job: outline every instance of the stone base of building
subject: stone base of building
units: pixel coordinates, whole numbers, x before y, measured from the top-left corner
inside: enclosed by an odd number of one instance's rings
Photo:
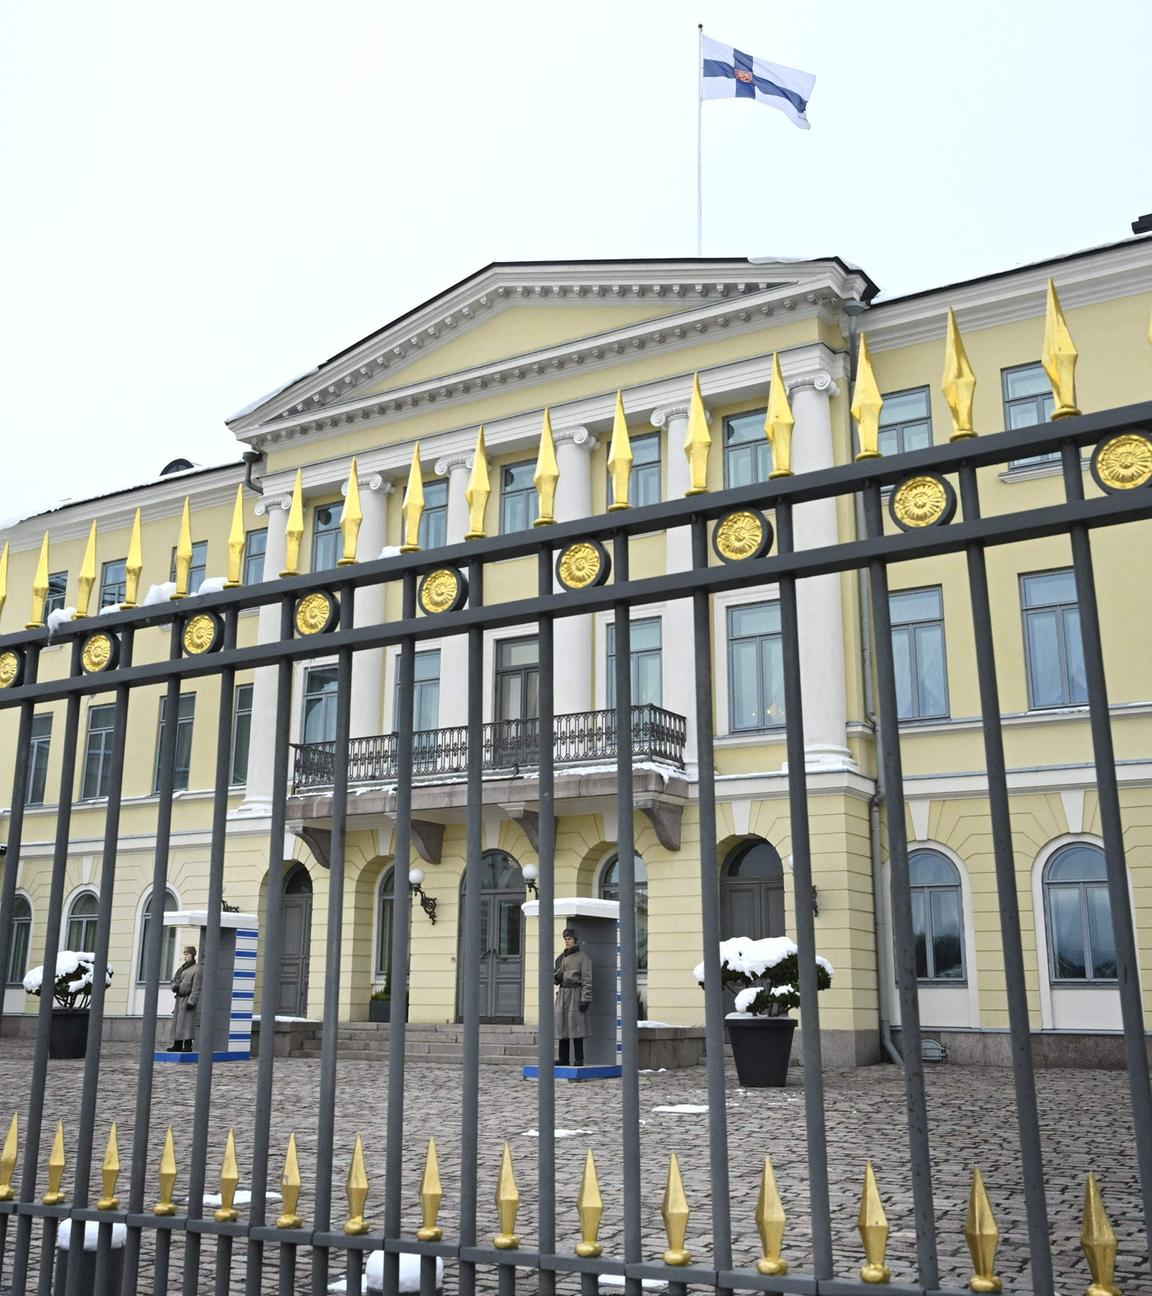
[[[1115,1032],[1033,1031],[1031,1036],[1034,1064],[1038,1067],[1119,1070],[1126,1069],[1123,1036]],[[1007,1030],[934,1030],[926,1028],[922,1031],[923,1039],[938,1041],[946,1051],[946,1061],[958,1065],[1011,1066],[1010,1036]],[[892,1035],[898,1049],[902,1048],[901,1029],[895,1026]],[[1152,1059],[1152,1033],[1146,1037],[1150,1059]]]

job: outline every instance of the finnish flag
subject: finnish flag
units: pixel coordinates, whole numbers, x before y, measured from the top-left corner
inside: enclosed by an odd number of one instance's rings
[[[702,65],[700,91],[702,99],[745,98],[778,108],[800,129],[811,129],[805,113],[815,80],[814,76],[803,71],[764,61],[706,36],[702,36]]]

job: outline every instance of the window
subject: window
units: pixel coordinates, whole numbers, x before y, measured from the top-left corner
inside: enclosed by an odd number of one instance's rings
[[[731,732],[758,731],[785,724],[785,707],[780,612],[777,602],[728,609],[728,652]]]
[[[657,503],[661,500],[661,434],[657,432],[630,438],[633,458],[629,481],[629,501],[635,508]],[[609,471],[608,482],[608,497],[610,501],[614,499],[611,475]]]
[[[113,724],[115,707],[110,704],[89,707],[88,729],[81,797],[86,800],[107,797],[110,776],[113,740]]]
[[[267,546],[267,527],[247,532],[245,546],[243,577],[243,583],[247,585],[260,584],[264,578],[264,565]]]
[[[767,481],[773,467],[772,448],[765,431],[766,410],[760,410],[725,418],[723,424],[724,470],[725,486],[729,488]]]
[[[193,595],[197,593],[201,584],[206,577],[207,571],[207,541],[192,542],[192,557],[188,580],[188,592]],[[176,581],[176,566],[177,552],[174,547],[171,552],[170,581]]]
[[[427,550],[444,546],[447,542],[447,521],[448,481],[441,479],[424,484],[425,507],[420,520],[418,535],[418,543],[421,549]]]
[[[535,461],[506,466],[501,469],[501,533],[509,533],[529,528],[539,516],[539,501],[534,482]]]
[[[306,671],[303,713],[303,743],[334,742],[336,733],[336,707],[337,667],[317,667]]]
[[[29,752],[28,779],[26,803],[30,805],[43,805],[45,798],[47,774],[52,723],[52,714],[42,713],[33,717]]]
[[[892,593],[889,600],[892,625],[892,650],[895,668],[898,714],[901,720],[915,720],[948,716],[948,698],[946,672],[942,594],[939,586],[925,589]]]
[[[48,589],[44,610],[46,618],[51,612],[65,609],[66,601],[68,571],[50,573],[48,580]]]
[[[640,855],[636,854],[634,858],[635,884],[637,972],[646,972],[648,965],[648,881],[645,863]],[[606,863],[601,875],[599,890],[600,898],[617,902],[621,899],[618,856],[613,855]]]
[[[336,567],[343,551],[342,536],[340,525],[342,507],[338,504],[318,506],[313,513],[312,572],[324,570]]]
[[[179,696],[177,728],[175,742],[173,791],[187,790],[189,784],[190,766],[194,719],[195,693],[186,693]],[[165,703],[161,699],[157,739],[156,765],[153,792],[158,793],[161,779],[161,756],[164,740],[165,722],[164,717]]]
[[[1104,853],[1097,845],[1074,843],[1059,849],[1045,865],[1043,880],[1051,975],[1053,981],[1115,981],[1117,974],[1115,946]]]
[[[497,641],[496,650],[496,721],[509,721],[535,719],[538,715],[538,645],[535,637]]]
[[[1049,423],[1054,407],[1054,401],[1048,376],[1040,363],[1002,370],[1005,429],[1009,430]],[[1060,461],[1059,451],[1011,461],[1009,468],[1022,467]]]
[[[439,649],[415,653],[413,723],[413,731],[424,732],[436,729],[438,722],[440,659]],[[404,722],[400,703],[399,680],[399,656],[396,657],[397,669],[394,728],[399,729]]]
[[[377,978],[386,978],[390,989],[392,966],[392,938],[394,903],[394,870],[390,869],[383,878],[380,885],[378,899],[378,926],[375,963],[375,974]]]
[[[932,444],[932,435],[929,388],[921,388],[883,396],[884,402],[879,424],[879,451],[885,456],[926,448]]]
[[[103,563],[100,592],[100,608],[122,603],[126,597],[126,558]]]
[[[233,786],[246,785],[251,732],[253,688],[252,684],[237,685],[235,692],[232,754],[230,782]]]
[[[67,927],[67,946],[68,951],[93,953],[95,949],[98,908],[97,896],[89,891],[84,891],[74,900],[70,908]]]
[[[910,853],[908,859],[915,945],[917,976],[920,981],[959,982],[965,979],[963,952],[962,893],[959,871],[951,861],[936,851],[918,850]]]
[[[1021,576],[1021,600],[1023,609],[1026,657],[1030,708],[1034,709],[1081,704],[1087,701],[1087,694],[1079,614],[1073,572],[1068,570]]]
[[[175,926],[164,926],[161,949],[160,978],[161,982],[169,981],[177,968],[176,951],[178,931]],[[137,984],[145,984],[150,979],[146,965],[147,935],[152,909],[152,898],[151,893],[146,901],[142,912],[140,934],[140,944],[137,971]],[[174,894],[166,889],[164,899],[164,912],[175,912],[178,908],[178,903]]]
[[[11,938],[5,984],[9,986],[20,986],[27,969],[32,917],[31,903],[23,896],[18,894],[15,898],[12,913],[10,932]]]
[[[631,667],[631,696],[633,705],[662,705],[661,652],[661,621],[657,618],[632,622],[630,627]],[[610,623],[607,627],[606,704],[609,709],[616,706],[615,625]]]

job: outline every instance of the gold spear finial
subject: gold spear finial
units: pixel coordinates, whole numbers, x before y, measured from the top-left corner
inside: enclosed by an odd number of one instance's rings
[[[364,1215],[364,1211],[369,1187],[366,1173],[361,1136],[357,1134],[347,1181],[346,1192],[349,1205],[349,1218],[344,1227],[344,1233],[353,1236],[362,1236],[369,1232],[370,1226]]]
[[[608,465],[613,487],[613,500],[608,507],[610,512],[630,507],[630,483],[633,458],[627,422],[622,400],[622,393],[618,388],[612,435],[608,458]]]
[[[289,577],[298,574],[301,548],[304,530],[302,470],[298,469],[295,480],[286,528],[285,561],[284,569],[280,573],[281,578]]]
[[[359,530],[363,520],[358,479],[357,459],[353,456],[340,523],[343,539],[343,556],[339,559],[338,566],[355,565]]]
[[[469,529],[465,536],[466,541],[485,538],[485,512],[490,493],[489,472],[483,426],[480,426],[468,485],[465,492],[465,498],[469,508]]]
[[[0,613],[6,601],[10,550],[10,542],[5,542],[3,549],[0,553]]]
[[[578,1196],[578,1211],[581,1227],[581,1240],[576,1246],[576,1255],[585,1258],[599,1258],[604,1248],[597,1242],[598,1231],[603,1212],[603,1204],[593,1154],[589,1147]]]
[[[1053,279],[1048,278],[1046,315],[1042,362],[1051,384],[1056,406],[1050,418],[1054,420],[1077,415],[1081,412],[1076,403],[1075,374],[1078,353],[1067,325],[1055,287]]]
[[[175,577],[176,589],[172,596],[173,601],[188,597],[190,576],[193,554],[191,531],[190,497],[185,497],[180,528],[175,553]]]
[[[12,1201],[15,1196],[12,1181],[18,1154],[18,1133],[19,1129],[18,1114],[14,1112],[3,1146],[0,1150],[0,1201]]]
[[[49,533],[45,531],[33,581],[32,589],[31,618],[26,625],[26,629],[35,629],[43,627],[45,623],[45,607],[49,584]]]
[[[795,421],[791,408],[777,353],[773,357],[772,375],[766,415],[765,432],[773,450],[773,470],[769,475],[770,479],[792,475],[791,462],[791,444]]]
[[[235,588],[240,585],[246,540],[244,520],[243,483],[237,485],[234,509],[227,544],[228,557],[227,564],[227,578],[224,588]]]
[[[114,1121],[110,1130],[101,1173],[102,1179],[102,1195],[95,1205],[97,1210],[110,1211],[119,1209],[119,1198],[115,1195],[117,1182],[120,1172],[117,1127]]]
[[[1115,1261],[1117,1253],[1117,1238],[1106,1211],[1095,1174],[1090,1172],[1087,1179],[1081,1244],[1093,1279],[1086,1292],[1086,1296],[1121,1296],[1113,1281]]]
[[[539,513],[533,524],[537,527],[555,523],[555,501],[559,472],[555,451],[549,409],[545,408],[537,460],[533,478],[539,501]]]
[[[61,1205],[67,1200],[60,1188],[65,1168],[65,1152],[63,1123],[61,1119],[58,1124],[48,1161],[48,1190],[42,1198],[43,1204],[48,1206]]]
[[[281,1182],[284,1211],[277,1220],[276,1225],[277,1229],[302,1229],[304,1220],[296,1213],[302,1186],[295,1136],[292,1132],[289,1139]]]
[[[153,1208],[154,1215],[166,1217],[176,1215],[176,1207],[172,1198],[177,1175],[177,1168],[175,1159],[173,1129],[170,1125],[167,1130],[159,1170],[159,1200]]]
[[[78,588],[76,612],[76,619],[87,617],[89,612],[91,593],[95,585],[97,577],[96,555],[97,549],[97,522],[93,520],[91,527],[86,548],[78,574]]]
[[[419,548],[419,526],[425,503],[420,458],[420,446],[418,440],[414,445],[408,481],[403,499],[402,514],[404,519],[402,553],[418,552]]]
[[[883,405],[883,400],[874,372],[865,333],[861,333],[859,339],[858,365],[851,412],[857,424],[860,448],[855,458],[860,461],[881,457],[879,449],[879,421]]]
[[[789,1265],[782,1257],[781,1252],[786,1223],[786,1216],[777,1186],[770,1157],[766,1157],[756,1212],[756,1221],[762,1244],[763,1256],[757,1263],[757,1270],[765,1276],[778,1276],[788,1273]]]
[[[422,1227],[416,1232],[417,1239],[423,1242],[439,1242],[443,1236],[443,1230],[436,1224],[443,1196],[435,1143],[434,1139],[430,1138],[428,1148],[425,1168],[420,1187],[420,1196],[422,1208]]]
[[[142,539],[142,516],[141,509],[137,507],[130,536],[128,554],[125,563],[125,598],[121,604],[122,608],[133,608],[137,606],[140,582],[143,566]]]
[[[234,1129],[229,1128],[220,1176],[220,1184],[221,1206],[213,1213],[216,1222],[227,1223],[237,1222],[239,1215],[233,1204],[239,1181],[239,1173],[235,1149]]]
[[[689,464],[691,484],[685,495],[692,496],[706,492],[708,460],[711,439],[698,374],[694,373],[687,430],[684,448]]]
[[[951,412],[953,431],[949,440],[954,441],[975,436],[972,412],[976,380],[957,323],[953,309],[948,307],[947,316],[946,347],[942,386],[943,394]]]
[[[974,1170],[964,1233],[972,1259],[974,1273],[969,1285],[974,1293],[1000,1293],[1002,1289],[1002,1279],[994,1273],[995,1261],[999,1238],[999,1232],[980,1170],[977,1166]]]
[[[678,1267],[690,1265],[692,1258],[691,1254],[685,1247],[690,1208],[686,1198],[677,1157],[673,1151],[670,1158],[667,1181],[661,1209],[669,1248],[664,1253],[663,1259],[666,1264]]]
[[[860,1271],[861,1278],[865,1283],[878,1284],[889,1282],[892,1270],[885,1264],[885,1257],[889,1228],[879,1193],[871,1161],[867,1161],[858,1220],[858,1230],[863,1243],[866,1261]]]
[[[496,1249],[507,1250],[519,1248],[521,1239],[514,1233],[520,1198],[514,1175],[509,1144],[505,1142],[501,1167],[495,1198],[500,1231],[492,1240]]]

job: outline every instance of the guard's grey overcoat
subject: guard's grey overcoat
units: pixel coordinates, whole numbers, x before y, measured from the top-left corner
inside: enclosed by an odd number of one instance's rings
[[[584,1038],[587,1034],[585,1014],[578,1009],[581,1003],[592,1003],[592,966],[590,958],[580,947],[560,953],[555,962],[555,972],[560,978],[556,995],[554,1015],[555,1035],[558,1039]]]
[[[173,1012],[174,1024],[173,1035],[175,1040],[194,1039],[197,1033],[198,1023],[198,1007],[202,978],[202,965],[198,963],[190,965],[185,964],[178,969],[171,982],[171,987],[176,999]]]

